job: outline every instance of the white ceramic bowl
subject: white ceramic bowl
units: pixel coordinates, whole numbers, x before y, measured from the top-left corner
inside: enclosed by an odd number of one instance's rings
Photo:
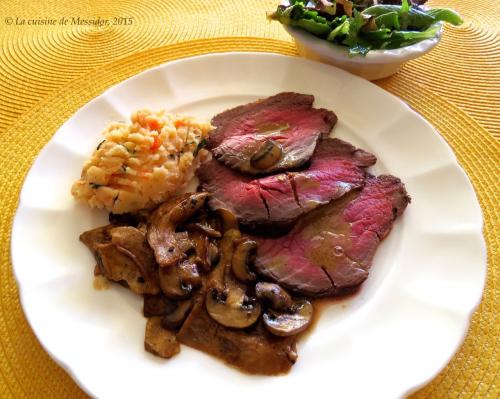
[[[387,77],[396,73],[403,65],[407,61],[420,57],[428,52],[437,45],[441,37],[443,27],[441,23],[440,28],[435,38],[424,40],[415,44],[398,49],[386,50],[372,50],[365,56],[359,56],[349,57],[347,47],[341,46],[316,37],[308,32],[301,29],[283,25],[289,34],[294,38],[300,55],[306,58],[318,61],[336,66],[354,74],[369,80],[375,80]]]

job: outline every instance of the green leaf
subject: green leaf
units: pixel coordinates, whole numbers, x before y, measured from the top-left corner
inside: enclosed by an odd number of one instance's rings
[[[331,29],[329,25],[324,23],[317,22],[313,20],[307,19],[301,19],[297,21],[292,21],[290,25],[299,27],[317,36],[323,37],[328,35],[330,33]]]
[[[378,5],[367,8],[361,13],[367,16],[373,16],[377,17],[381,15],[389,13],[394,12],[398,13],[400,9],[400,6],[392,5]]]
[[[433,25],[426,30],[422,32],[418,31],[394,31],[392,32],[390,40],[389,39],[385,48],[390,49],[400,48],[406,46],[417,43],[417,42],[435,37],[441,27],[438,25]]]
[[[399,6],[395,5],[379,5],[377,6],[373,6],[361,12],[366,16],[370,16],[381,17],[387,14],[393,13],[397,13],[400,26],[398,29],[406,30],[410,27],[422,30],[426,29],[435,22],[435,18],[427,13],[417,8],[413,7],[406,9],[403,5]]]
[[[442,21],[447,22],[456,26],[460,25],[464,22],[463,21],[459,14],[454,11],[450,9],[432,9],[428,11],[427,12],[428,15],[433,17],[436,22],[438,21]]]
[[[301,4],[297,4],[285,8],[280,6],[279,6],[275,12],[269,15],[270,20],[271,19],[277,20],[284,24],[289,25],[291,20],[296,20],[302,18],[304,14],[304,9]]]
[[[354,12],[354,16],[350,26],[350,32],[359,32],[366,22],[368,20],[364,18],[363,14],[355,10]]]
[[[410,6],[408,0],[402,0],[401,7],[401,12],[404,13],[409,13],[410,9]]]
[[[369,42],[373,47],[374,48],[381,48],[384,46],[384,42],[390,40],[392,35],[392,31],[386,28],[382,28],[374,31],[363,32],[363,38]]]
[[[279,7],[276,12],[271,15],[270,18],[277,20],[283,24],[294,27],[299,27],[317,36],[325,37],[330,33],[331,29],[328,22],[325,18],[318,15],[316,11],[304,10],[302,3],[297,3],[284,9]]]
[[[344,22],[343,22],[330,32],[326,39],[327,40],[331,42],[335,41],[337,37],[346,35],[349,31],[350,22],[348,20],[344,20]]]
[[[396,11],[392,11],[385,14],[380,15],[376,17],[375,18],[375,22],[377,26],[377,27],[382,28],[395,29],[399,30],[400,26],[398,14]]]
[[[369,42],[362,38],[360,34],[361,30],[367,21],[366,17],[356,10],[354,10],[354,17],[351,19],[348,32],[346,38],[341,42],[349,47],[349,56],[362,55],[366,55],[371,48],[372,47]]]
[[[409,13],[410,9],[409,5],[408,0],[402,0],[402,3],[398,13],[398,17],[401,27],[402,30],[406,30],[409,24]]]

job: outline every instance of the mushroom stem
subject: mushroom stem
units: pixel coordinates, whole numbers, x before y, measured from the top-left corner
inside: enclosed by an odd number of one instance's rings
[[[222,230],[223,232],[227,232],[229,230],[234,229],[238,230],[238,222],[236,217],[232,212],[227,209],[221,208],[220,208],[216,210],[217,215],[221,218],[222,224]]]
[[[218,323],[227,327],[238,328],[245,328],[250,326],[256,322],[260,315],[261,311],[260,304],[253,298],[246,297],[245,291],[246,287],[231,278],[230,273],[233,258],[235,242],[241,238],[241,233],[237,230],[231,229],[225,232],[221,242],[220,259],[217,265],[212,271],[208,279],[205,304],[208,314]]]
[[[243,282],[247,283],[252,282],[256,280],[256,275],[249,270],[249,264],[255,260],[257,247],[257,243],[251,240],[247,240],[238,244],[234,252],[232,260],[232,270],[237,279]]]
[[[222,288],[224,285],[224,277],[226,272],[226,268],[231,265],[232,257],[233,259],[234,245],[235,241],[241,238],[241,233],[235,229],[231,229],[225,232],[220,244],[220,256],[219,261],[208,277],[207,282],[207,287],[209,288],[217,286],[217,287]]]
[[[213,238],[219,238],[221,237],[221,233],[210,226],[202,223],[191,223],[187,225],[186,224],[186,229],[189,230],[200,232],[206,236]]]

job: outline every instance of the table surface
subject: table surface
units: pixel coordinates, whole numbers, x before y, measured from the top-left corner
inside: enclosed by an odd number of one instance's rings
[[[211,52],[234,51],[263,51],[297,55],[293,42],[278,23],[268,23],[264,14],[276,6],[277,0],[241,0],[183,1],[163,0],[71,1],[65,0],[53,1],[3,0],[0,13],[0,133],[3,139],[0,143],[0,201],[2,212],[0,221],[0,398],[36,397],[86,397],[66,373],[53,362],[40,346],[22,314],[9,256],[11,226],[23,180],[36,155],[61,124],[82,105],[112,85],[145,69],[173,59]],[[472,319],[469,333],[463,345],[445,369],[430,383],[415,393],[414,397],[500,397],[500,298],[498,184],[498,162],[500,158],[500,52],[499,27],[500,7],[498,2],[489,0],[431,0],[429,5],[455,8],[466,21],[461,27],[446,27],[441,44],[428,55],[408,63],[398,75],[376,82],[379,86],[399,96],[432,123],[449,143],[475,187],[485,220],[484,234],[488,249],[488,277],[482,303]],[[99,26],[86,24],[84,20],[109,20],[109,25]]]

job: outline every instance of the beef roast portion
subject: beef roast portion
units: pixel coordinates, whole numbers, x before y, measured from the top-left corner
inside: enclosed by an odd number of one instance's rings
[[[312,107],[314,96],[286,92],[223,112],[213,118],[212,123],[216,128],[210,135],[208,145],[217,159],[232,168],[251,175],[263,174],[296,168],[307,162],[312,156],[319,138],[328,135],[337,121],[336,115],[331,111],[323,109],[316,109]]]
[[[224,208],[233,212],[242,224],[253,227],[268,226],[278,227],[291,225],[300,215],[341,196],[353,189],[363,186],[366,176],[365,168],[374,164],[377,160],[372,154],[356,148],[342,140],[326,138],[319,145],[308,169],[300,171],[283,173],[256,179],[244,176],[212,160],[202,165],[197,172],[204,190],[210,192],[209,204],[212,209]]]
[[[225,327],[219,324],[210,317],[206,311],[203,299],[200,299],[191,312],[178,334],[177,338],[181,343],[217,357],[247,373],[270,375],[287,373],[295,362],[297,356],[295,346],[296,336],[282,338],[274,336],[267,332],[260,323],[248,330],[234,329]]]
[[[350,193],[341,199],[314,211],[302,218],[287,235],[276,239],[253,237],[259,244],[256,266],[259,273],[298,293],[310,296],[336,295],[346,289],[359,285],[366,279],[376,250],[381,241],[390,231],[395,218],[402,214],[410,200],[402,183],[398,178],[385,175],[368,179],[364,188]]]

